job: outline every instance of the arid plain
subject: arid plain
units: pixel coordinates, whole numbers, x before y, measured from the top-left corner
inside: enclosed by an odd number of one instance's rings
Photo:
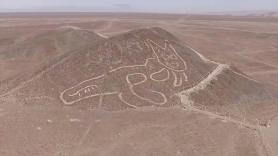
[[[52,14],[0,14],[0,155],[7,156],[92,156],[108,156],[112,155],[119,156],[158,156],[188,155],[193,156],[276,156],[278,152],[278,18],[272,17],[247,17],[186,15],[156,14],[90,13],[62,13]],[[132,104],[133,99],[123,100],[125,91],[115,93],[125,105],[108,105],[114,102],[116,98],[104,99],[105,94],[114,94],[114,90],[108,87],[112,91],[104,93],[94,93],[100,98],[95,100],[91,99],[92,95],[88,95],[86,85],[87,79],[93,76],[100,78],[93,86],[97,86],[102,77],[97,77],[97,70],[107,72],[107,76],[114,77],[112,72],[122,68],[115,63],[113,68],[101,66],[101,63],[86,65],[87,60],[81,58],[90,58],[97,61],[99,56],[97,52],[103,47],[107,49],[107,43],[116,43],[122,47],[130,47],[126,42],[142,44],[143,50],[137,50],[136,47],[126,51],[126,62],[125,67],[131,67],[141,62],[148,67],[139,73],[127,74],[127,77],[137,75],[130,83],[131,96],[141,94],[141,103]],[[145,87],[156,87],[154,83],[148,84],[140,88],[136,86],[142,83],[139,78],[144,71],[146,76],[151,71],[151,78],[158,81],[162,81],[161,77],[152,77],[152,75],[164,76],[166,72],[170,81],[169,72],[173,74],[174,84],[179,87],[185,81],[186,87],[171,90],[167,81],[165,88],[157,87],[165,94],[154,94],[144,95]],[[198,90],[190,97],[201,105],[183,104],[179,107],[180,101],[172,97],[172,92],[178,94],[184,90],[190,90],[188,86],[195,83],[203,85],[192,89]],[[158,57],[165,55],[178,57],[187,71],[179,69],[169,70]],[[118,57],[117,52],[118,48],[108,44],[112,54],[111,62]],[[153,51],[159,62],[150,63],[140,60],[153,59],[149,52]],[[98,107],[100,102],[105,109],[87,109],[88,104],[94,108]],[[144,102],[156,104],[160,107],[145,107]],[[240,94],[242,99],[236,104],[232,104]],[[59,97],[56,93],[61,93],[60,97],[62,102],[51,98]],[[160,98],[166,100],[164,108],[161,104]],[[156,70],[149,68],[148,63]],[[72,96],[79,94],[78,99]],[[211,81],[208,86],[205,81]],[[124,75],[127,71],[120,71]],[[113,82],[113,78],[106,82]],[[49,88],[48,90],[37,88]],[[71,84],[75,87],[69,88]]]

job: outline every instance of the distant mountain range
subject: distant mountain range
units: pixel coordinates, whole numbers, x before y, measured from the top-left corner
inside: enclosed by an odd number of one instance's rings
[[[222,15],[237,16],[247,16],[262,17],[278,17],[278,11],[238,11],[232,12],[232,11],[230,12],[212,12],[204,13],[202,14],[215,15]]]

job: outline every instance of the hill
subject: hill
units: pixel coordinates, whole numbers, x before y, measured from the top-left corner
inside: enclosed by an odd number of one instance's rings
[[[107,111],[117,111],[127,109],[136,109],[144,107],[172,107],[177,106],[187,108],[198,108],[236,118],[240,120],[249,120],[253,122],[259,120],[269,120],[273,115],[277,106],[276,97],[260,83],[252,79],[235,68],[228,65],[221,64],[207,59],[192,48],[181,41],[163,29],[155,27],[156,28],[142,29],[135,30],[103,40],[96,44],[81,49],[71,54],[67,54],[62,58],[49,66],[30,80],[9,94],[19,103],[27,105],[51,105],[55,107],[61,107],[68,106],[85,109],[103,109]]]
[[[31,34],[27,37],[21,39],[12,44],[8,47],[0,51],[0,60],[1,64],[0,69],[3,73],[0,77],[0,85],[1,83],[0,95],[14,88],[23,82],[31,78],[35,75],[43,70],[49,65],[55,62],[56,58],[58,60],[65,55],[83,47],[90,46],[103,38],[96,34],[96,33],[74,27],[68,27],[60,27],[56,29],[52,30],[46,30],[42,32]]]

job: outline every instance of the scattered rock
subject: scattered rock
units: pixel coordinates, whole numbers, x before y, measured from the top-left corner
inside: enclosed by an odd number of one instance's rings
[[[74,118],[70,119],[70,122],[81,122],[81,120],[79,119]]]
[[[49,119],[46,121],[49,123],[53,123],[53,121]]]

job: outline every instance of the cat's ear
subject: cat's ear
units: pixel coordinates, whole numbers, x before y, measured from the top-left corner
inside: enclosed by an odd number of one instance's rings
[[[148,39],[147,38],[146,42],[152,51],[152,52],[156,58],[156,59],[160,59],[158,58],[162,55],[160,54],[166,49],[164,47],[159,45],[153,41]]]

